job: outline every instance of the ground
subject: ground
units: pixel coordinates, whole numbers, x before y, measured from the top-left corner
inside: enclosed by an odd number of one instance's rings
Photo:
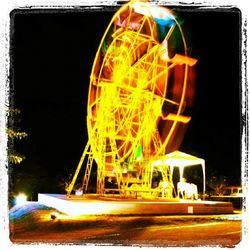
[[[236,213],[231,215],[201,216],[188,215],[184,216],[92,216],[70,217],[60,213],[54,209],[47,207],[36,202],[30,202],[28,204],[11,208],[9,213],[10,223],[10,239],[14,244],[33,243],[39,243],[82,244],[91,243],[96,244],[123,245],[130,246],[134,245],[145,246],[160,246],[164,247],[175,246],[218,246],[235,247],[241,240],[242,232],[241,213]]]

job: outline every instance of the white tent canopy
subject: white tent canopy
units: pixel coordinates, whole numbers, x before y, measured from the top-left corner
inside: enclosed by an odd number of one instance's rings
[[[183,176],[184,168],[190,166],[200,165],[202,166],[203,176],[203,196],[205,193],[205,160],[188,154],[178,151],[174,151],[164,156],[163,159],[155,161],[150,165],[153,167],[161,165],[165,165],[169,166],[172,174],[173,174],[173,171],[174,167],[178,167],[180,172],[180,180]]]

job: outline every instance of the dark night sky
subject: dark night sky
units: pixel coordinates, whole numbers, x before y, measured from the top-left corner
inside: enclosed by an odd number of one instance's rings
[[[22,118],[21,127],[29,136],[16,144],[17,149],[26,156],[26,160],[13,170],[13,181],[19,173],[23,183],[32,177],[34,183],[39,183],[38,187],[34,188],[34,192],[53,192],[58,191],[58,182],[62,177],[67,176],[75,170],[87,140],[86,133],[86,107],[88,92],[89,77],[95,54],[103,34],[113,14],[113,8],[109,7],[109,11],[103,9],[96,12],[84,9],[78,9],[70,12],[66,10],[48,11],[20,10],[12,12],[11,39],[11,98],[14,106],[22,110]],[[240,179],[240,56],[240,12],[235,9],[202,10],[191,8],[190,9],[178,7],[175,12],[184,22],[184,28],[191,42],[191,56],[198,59],[197,70],[197,84],[195,104],[192,111],[192,119],[188,128],[181,150],[206,159],[207,173],[214,170],[229,177],[232,183],[237,183]],[[33,184],[26,184],[27,188]]]

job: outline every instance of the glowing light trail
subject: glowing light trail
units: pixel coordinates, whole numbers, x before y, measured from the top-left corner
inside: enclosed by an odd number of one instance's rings
[[[165,154],[178,149],[186,126],[192,117],[184,115],[185,107],[191,102],[192,94],[186,95],[188,80],[188,70],[196,64],[196,59],[188,57],[186,43],[182,30],[173,13],[168,9],[153,5],[148,2],[131,1],[120,8],[113,17],[102,39],[95,58],[90,78],[87,114],[87,123],[89,139],[67,192],[69,197],[71,193],[83,163],[86,165],[82,188],[87,193],[92,165],[97,162],[97,194],[103,194],[116,189],[121,196],[131,196],[131,190],[136,188],[140,195],[151,198],[164,193],[164,190],[153,190],[152,185],[153,171],[151,167],[153,161],[164,159]],[[165,182],[172,186],[172,175],[170,166],[164,165],[161,169],[161,174]],[[167,198],[172,198],[171,189],[168,193]],[[110,184],[111,188],[107,186],[107,180]],[[176,39],[179,39],[177,48]]]

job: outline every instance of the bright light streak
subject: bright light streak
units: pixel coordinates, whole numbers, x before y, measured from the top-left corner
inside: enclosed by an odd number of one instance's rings
[[[60,199],[59,197],[55,197],[44,194],[39,194],[38,197],[39,202],[49,207],[52,207],[65,214],[72,217],[76,216],[85,215],[91,215],[114,214],[119,214],[121,210],[125,210],[129,213],[134,210],[134,206],[133,204],[123,203],[118,203],[114,204],[109,202],[102,201],[98,201],[92,202],[94,201],[81,202],[81,200],[72,200]],[[56,218],[60,217],[61,220],[62,216],[63,215],[56,214]]]
[[[175,17],[174,16],[170,11],[165,8],[157,6],[153,6],[148,3],[137,2],[133,2],[133,5],[135,12],[139,13],[146,16],[151,16],[151,14],[153,18],[165,25],[170,24]]]
[[[16,197],[15,199],[16,205],[22,205],[26,203],[27,201],[27,196],[25,194],[21,193],[17,196]]]

